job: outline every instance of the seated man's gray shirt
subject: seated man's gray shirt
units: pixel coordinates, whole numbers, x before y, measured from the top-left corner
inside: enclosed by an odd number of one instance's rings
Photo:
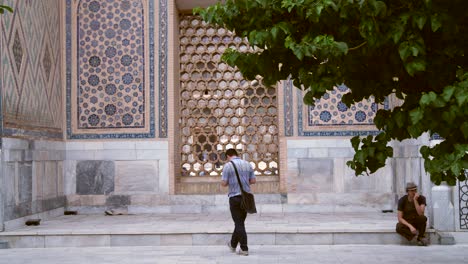
[[[244,191],[251,192],[250,188],[249,179],[255,179],[254,171],[252,167],[249,162],[243,160],[238,157],[234,157],[232,160],[235,164],[238,171],[239,175]],[[241,194],[241,190],[236,176],[234,168],[231,162],[227,162],[224,166],[222,173],[222,180],[228,182],[229,190],[228,197],[233,197]]]

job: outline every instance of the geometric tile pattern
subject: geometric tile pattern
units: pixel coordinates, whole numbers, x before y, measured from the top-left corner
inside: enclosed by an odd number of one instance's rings
[[[62,130],[63,114],[62,105],[61,49],[60,0],[22,1],[7,0],[2,3],[13,7],[14,13],[6,13],[0,16],[0,36],[2,45],[0,51],[0,86],[2,90],[4,129],[4,135],[8,136],[54,138],[62,138]]]
[[[141,1],[117,0],[98,1],[94,0],[82,0],[78,10],[78,28],[77,32],[78,54],[78,128],[140,128],[145,126],[145,92],[143,87],[144,83],[144,48],[143,7]]]
[[[167,0],[159,0],[159,66],[158,70],[159,74],[159,138],[167,138],[168,134],[168,125],[167,118],[168,114],[167,101],[167,73],[167,58],[168,36],[168,5]],[[155,67],[152,62],[150,67]],[[154,72],[153,68],[151,72]]]
[[[343,95],[349,92],[349,88],[344,85],[340,85],[330,92],[326,93],[320,100],[316,100],[314,106],[308,106],[303,104],[303,93],[292,85],[292,81],[288,80],[291,85],[285,84],[285,89],[297,89],[297,95],[296,106],[294,106],[292,100],[285,101],[285,115],[289,113],[291,107],[297,107],[298,123],[298,136],[345,136],[368,135],[376,135],[380,133],[374,125],[373,120],[378,109],[383,108],[388,110],[388,103],[387,99],[383,105],[379,105],[374,102],[372,98],[359,102],[348,108],[341,100]]]
[[[66,55],[67,66],[66,70],[67,84],[67,137],[71,139],[121,138],[155,138],[154,111],[154,1],[136,0],[108,0],[104,1],[90,0],[66,0],[66,15],[67,32]]]
[[[294,121],[293,106],[292,108],[293,102],[293,86],[292,81],[288,80],[283,82],[284,100],[284,131],[285,136],[293,136],[294,134]]]
[[[308,106],[308,119],[307,121],[309,126],[327,126],[331,124],[339,126],[344,125],[373,125],[373,118],[378,109],[378,105],[374,102],[372,98],[367,99],[355,104],[348,108],[341,100],[342,96],[350,91],[349,88],[344,85],[339,85],[333,90],[323,95],[322,99],[317,99],[314,106]]]

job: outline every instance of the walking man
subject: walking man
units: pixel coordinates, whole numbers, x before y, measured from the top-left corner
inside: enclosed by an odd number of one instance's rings
[[[422,195],[417,192],[417,185],[412,182],[408,182],[406,186],[406,190],[407,194],[400,199],[398,203],[398,222],[396,226],[396,232],[403,236],[410,242],[417,234],[417,241],[418,245],[423,246],[428,246],[428,241],[425,236],[427,218],[424,214],[425,209],[426,205],[426,198]]]
[[[239,158],[236,150],[231,148],[226,151],[227,162],[224,166],[222,174],[222,181],[221,185],[225,187],[229,185],[229,190],[228,195],[231,215],[235,225],[235,228],[231,239],[228,243],[228,246],[232,252],[235,252],[238,244],[240,244],[239,254],[247,256],[248,255],[247,236],[244,223],[247,215],[247,212],[241,208],[241,190],[237,178],[233,163],[234,163],[237,169],[244,191],[250,192],[250,184],[256,184],[256,179],[253,168],[250,163]]]

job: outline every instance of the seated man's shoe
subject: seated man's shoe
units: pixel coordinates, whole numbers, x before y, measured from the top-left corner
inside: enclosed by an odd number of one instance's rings
[[[236,248],[235,248],[231,246],[231,242],[227,242],[227,245],[229,249],[232,253],[235,253]]]
[[[248,250],[245,250],[245,251],[241,249],[239,251],[239,255],[246,256],[250,255],[249,254]]]
[[[427,238],[425,237],[421,237],[423,238],[418,238],[417,241],[418,246],[428,246],[429,242]]]

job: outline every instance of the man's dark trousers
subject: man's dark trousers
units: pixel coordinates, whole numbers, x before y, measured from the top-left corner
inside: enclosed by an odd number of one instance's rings
[[[240,243],[240,248],[244,251],[248,251],[247,240],[247,236],[244,223],[247,216],[247,212],[241,208],[241,199],[242,201],[241,195],[230,197],[229,201],[231,214],[233,220],[235,224],[235,228],[231,240],[231,247],[236,248],[238,243]]]
[[[422,238],[425,234],[426,228],[427,217],[423,215],[419,216],[413,217],[409,219],[405,219],[405,220],[418,230],[418,239]],[[403,224],[399,223],[397,223],[396,228],[396,232],[403,236],[408,240],[411,240],[415,236],[407,226]]]

